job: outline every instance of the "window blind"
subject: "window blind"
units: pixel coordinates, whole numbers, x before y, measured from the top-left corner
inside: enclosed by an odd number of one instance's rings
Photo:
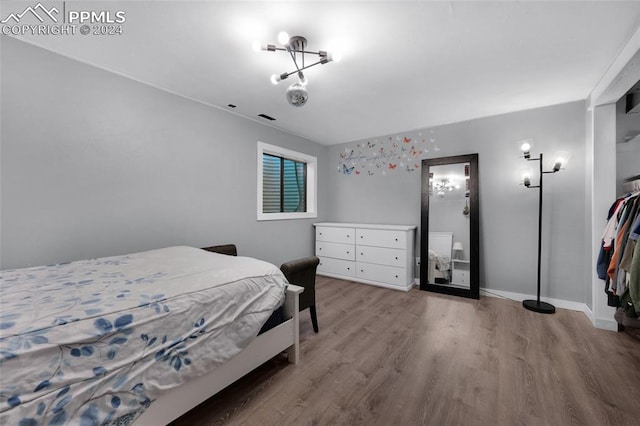
[[[307,183],[306,174],[306,163],[268,154],[263,154],[263,213],[306,212],[307,208],[306,203],[306,187]]]

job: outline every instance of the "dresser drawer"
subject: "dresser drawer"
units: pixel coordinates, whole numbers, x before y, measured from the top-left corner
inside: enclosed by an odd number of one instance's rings
[[[407,274],[405,268],[401,268],[372,264],[361,262],[356,262],[356,277],[363,279],[394,285],[405,287],[407,284]]]
[[[324,273],[347,276],[350,277],[355,277],[355,262],[348,261],[339,259],[329,258],[319,256],[320,262],[317,268],[317,272],[320,274]]]
[[[355,228],[330,227],[326,227],[318,226],[316,229],[316,241],[325,241],[341,243],[349,243],[353,244],[355,240]]]
[[[375,263],[385,265],[400,267],[406,267],[407,257],[406,250],[358,245],[356,248],[356,260],[360,262]]]
[[[455,284],[461,284],[467,286],[470,284],[469,271],[467,270],[455,270],[454,268],[452,275],[452,283]]]
[[[368,229],[356,229],[356,244],[361,245],[405,249],[407,245],[407,237],[406,233],[401,231]]]
[[[345,244],[332,242],[320,241],[316,241],[316,255],[318,256],[334,258],[355,261],[355,246],[352,244]]]

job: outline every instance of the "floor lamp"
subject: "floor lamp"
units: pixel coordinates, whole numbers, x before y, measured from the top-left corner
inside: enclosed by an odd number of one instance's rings
[[[539,185],[531,185],[531,173],[530,169],[526,169],[522,176],[523,185],[527,188],[539,188],[539,194],[538,229],[537,282],[537,298],[534,300],[524,300],[523,305],[526,309],[540,313],[550,314],[555,313],[555,306],[540,300],[541,278],[541,258],[542,236],[542,219],[543,197],[543,178],[544,174],[555,173],[565,168],[568,158],[568,154],[564,152],[556,154],[552,170],[548,171],[543,171],[543,155],[541,152],[538,158],[531,158],[530,154],[531,143],[529,140],[521,142],[521,148],[527,161],[539,161]]]

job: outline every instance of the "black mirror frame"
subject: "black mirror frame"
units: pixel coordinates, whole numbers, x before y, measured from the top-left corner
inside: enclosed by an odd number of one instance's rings
[[[473,154],[427,159],[422,160],[421,193],[421,226],[420,263],[420,290],[423,290],[475,299],[479,298],[479,211],[478,153]],[[428,264],[429,206],[429,168],[433,166],[455,164],[460,163],[470,163],[470,169],[469,193],[470,245],[470,290],[428,283]]]

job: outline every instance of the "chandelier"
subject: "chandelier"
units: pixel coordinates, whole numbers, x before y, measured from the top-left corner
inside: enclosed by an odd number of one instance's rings
[[[301,36],[294,36],[290,37],[285,31],[278,34],[278,42],[282,44],[282,48],[273,44],[262,45],[258,42],[254,42],[253,46],[254,50],[258,51],[263,50],[273,52],[280,51],[287,52],[290,56],[295,66],[295,70],[279,74],[275,74],[271,76],[271,82],[275,85],[292,75],[297,74],[299,81],[290,85],[286,92],[286,99],[292,106],[299,107],[305,105],[308,99],[308,91],[306,87],[308,81],[303,72],[305,70],[319,64],[325,64],[333,60],[333,56],[326,51],[306,51],[307,39]],[[307,65],[305,58],[306,55],[313,55],[318,57],[317,61]]]
[[[455,184],[453,184],[450,180],[446,178],[442,178],[434,183],[434,188],[439,191],[452,191],[455,189],[459,189],[459,185]]]
[[[451,192],[455,189],[459,189],[461,185],[453,183],[450,179],[446,178],[440,178],[442,179],[434,180],[430,179],[430,183],[432,188],[431,195],[435,192],[438,198],[443,198],[447,192]]]

